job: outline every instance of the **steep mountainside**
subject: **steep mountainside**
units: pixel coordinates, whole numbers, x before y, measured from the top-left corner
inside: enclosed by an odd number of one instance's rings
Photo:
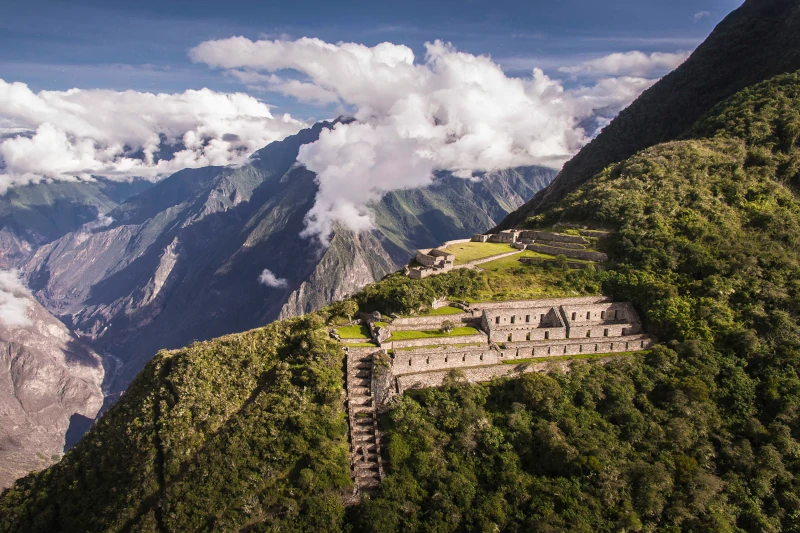
[[[322,123],[258,151],[247,165],[237,168],[208,168],[183,170],[109,211],[106,225],[90,224],[41,247],[21,266],[33,291],[40,302],[98,350],[118,361],[109,387],[113,393],[123,389],[156,351],[266,324],[280,316],[287,317],[310,311],[356,290],[405,264],[414,248],[439,244],[442,238],[462,238],[486,229],[549,182],[554,172],[543,168],[529,167],[494,173],[474,182],[443,175],[429,189],[391,194],[375,206],[378,218],[376,230],[357,235],[344,228],[337,228],[330,247],[322,250],[316,241],[299,237],[316,192],[315,175],[295,162],[300,145],[317,140],[320,130],[332,124]],[[271,286],[257,282],[264,268],[276,276]]]
[[[16,298],[27,299],[27,324],[8,325],[0,316],[0,417],[0,487],[10,486],[15,480],[33,470],[39,470],[59,460],[65,448],[71,446],[88,427],[88,422],[95,417],[103,403],[102,383],[104,372],[100,358],[68,331],[65,326],[20,288],[13,292]]]
[[[108,212],[129,197],[149,188],[153,184],[145,180],[135,180],[131,182],[116,182],[100,179],[93,182],[64,182],[42,183],[11,189],[0,197],[0,251],[0,268],[12,268],[20,265],[40,246],[57,239],[87,223],[97,220],[99,216]]]
[[[680,137],[710,108],[743,88],[782,73],[792,72],[800,68],[800,3],[796,0],[748,0],[721,22],[704,43],[700,45],[686,62],[646,91],[626,109],[589,144],[567,163],[552,184],[504,220],[499,229],[511,227],[540,212],[610,164],[621,161],[645,148]]]
[[[713,110],[680,141],[659,144],[601,172],[525,225],[544,229],[559,221],[615,229],[609,238],[606,270],[520,265],[512,267],[513,281],[561,294],[602,293],[634,303],[647,329],[662,341],[652,351],[604,365],[575,362],[570,373],[531,374],[477,386],[452,375],[443,388],[404,395],[380,423],[388,434],[387,473],[376,496],[346,508],[348,488],[341,348],[327,337],[325,325],[347,321],[345,306],[337,303],[317,313],[158,355],[145,368],[118,403],[57,466],[25,478],[0,497],[0,531],[380,531],[695,531],[794,532],[800,523],[800,209],[797,180],[800,163],[800,71],[746,89]],[[396,274],[365,288],[353,297],[362,311],[413,313],[438,298],[466,299],[490,292],[501,298],[507,287],[487,271],[458,270],[418,281]]]

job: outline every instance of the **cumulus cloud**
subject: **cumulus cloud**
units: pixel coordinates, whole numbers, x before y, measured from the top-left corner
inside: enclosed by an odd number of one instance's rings
[[[318,175],[319,193],[307,219],[306,235],[318,235],[325,244],[336,220],[357,231],[372,228],[372,215],[367,205],[388,191],[430,185],[434,171],[448,170],[468,179],[474,172],[536,164],[558,167],[588,141],[594,131],[586,132],[580,124],[588,117],[618,112],[654,80],[637,78],[635,73],[653,70],[641,68],[618,68],[616,72],[632,74],[616,79],[595,80],[592,86],[566,90],[561,82],[534,68],[528,77],[509,77],[491,57],[466,54],[441,41],[426,44],[426,55],[419,62],[410,48],[385,42],[372,47],[354,43],[333,44],[311,38],[254,41],[241,37],[204,42],[190,51],[191,59],[225,71],[250,86],[280,93],[307,102],[334,104],[353,111],[354,122],[337,124],[333,130],[323,131],[318,142],[301,147],[299,160]],[[667,61],[657,55],[647,56],[649,63]]]
[[[685,61],[690,53],[682,51],[673,53],[654,52],[648,55],[639,51],[632,51],[624,53],[614,53],[573,66],[558,68],[559,72],[569,74],[574,77],[585,76],[595,77],[612,76],[624,76],[647,77],[651,76],[655,73],[664,73],[673,70]]]
[[[269,287],[278,288],[286,288],[288,284],[287,280],[283,278],[279,278],[274,275],[270,270],[265,268],[260,275],[258,279],[259,283],[261,283]]]
[[[28,316],[28,311],[31,301],[30,293],[20,281],[17,270],[0,270],[0,322],[8,327],[21,327],[31,324],[31,320]]]
[[[161,178],[183,168],[242,163],[253,151],[296,132],[306,125],[286,115],[275,118],[266,104],[251,96],[241,93],[225,94],[205,89],[173,94],[157,94],[128,91],[93,90],[43,91],[36,93],[23,83],[0,80],[0,194],[12,186],[49,179],[60,180],[86,180],[96,176],[105,176],[111,179],[128,179],[132,177]],[[162,150],[175,153],[166,158],[159,157]]]
[[[692,20],[694,23],[698,23],[699,21],[703,19],[711,16],[711,13],[708,11],[699,11],[692,16]]]

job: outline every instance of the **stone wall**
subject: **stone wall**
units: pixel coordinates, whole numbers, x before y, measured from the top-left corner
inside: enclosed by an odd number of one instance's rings
[[[573,304],[569,303],[562,305],[564,316],[567,326],[581,326],[614,321],[625,322],[630,322],[635,320],[636,314],[630,303],[624,302],[612,302],[590,303],[583,303]]]
[[[388,349],[393,349],[437,345],[463,344],[472,343],[477,343],[488,344],[488,338],[484,333],[466,336],[454,336],[430,338],[390,341],[382,343],[382,347]]]
[[[585,244],[589,241],[581,236],[564,235],[562,234],[548,232],[531,230],[523,230],[520,235],[520,239],[527,239],[551,241],[557,242]]]
[[[470,323],[472,326],[475,322],[472,313],[464,313],[445,315],[440,315],[425,317],[411,317],[397,318],[392,321],[390,326],[392,330],[402,331],[407,330],[439,330],[443,321],[447,320],[454,322],[458,328],[461,324]]]
[[[472,242],[479,242],[484,243],[488,241],[489,235],[477,234],[479,235],[475,235],[469,240]]]
[[[487,242],[496,243],[505,243],[510,244],[516,241],[516,234],[512,233],[498,233],[496,234],[489,234]]]
[[[569,258],[593,261],[603,262],[608,260],[608,256],[604,253],[585,250],[577,250],[562,248],[534,243],[536,244],[527,245],[527,249],[538,252],[553,255],[563,255]]]
[[[559,243],[551,242],[543,242],[543,240],[540,240],[533,243],[527,243],[530,244],[536,244],[551,245],[558,248],[567,249],[581,250],[585,249],[586,245],[582,244],[565,242],[557,242]]]
[[[557,340],[547,343],[519,342],[503,343],[500,352],[500,360],[519,358],[541,357],[585,354],[636,351],[650,348],[654,342],[653,338],[647,335],[630,335],[619,337],[610,338],[601,337],[594,339],[573,339]]]
[[[497,302],[480,302],[471,304],[469,309],[477,311],[496,309],[519,309],[549,307],[556,307],[570,305],[584,305],[608,302],[612,302],[611,298],[604,296],[591,296],[587,297],[553,298],[547,298],[532,300],[517,300]]]
[[[612,356],[607,358],[598,358],[587,361],[580,360],[568,361],[550,361],[538,363],[508,364],[503,364],[463,369],[463,373],[467,382],[472,383],[488,382],[499,378],[519,376],[524,373],[535,372],[567,372],[574,366],[586,364],[606,364],[618,358]],[[398,376],[395,381],[396,393],[400,394],[407,390],[435,387],[440,387],[452,370],[444,370]]]
[[[424,266],[431,267],[438,263],[436,262],[441,262],[441,260],[437,260],[437,258],[432,256],[427,253],[432,250],[426,249],[417,251],[415,258],[418,263]]]
[[[486,346],[481,347],[445,348],[413,350],[396,350],[393,355],[392,371],[395,376],[412,373],[426,372],[436,370],[472,367],[499,363],[499,352],[491,350]]]

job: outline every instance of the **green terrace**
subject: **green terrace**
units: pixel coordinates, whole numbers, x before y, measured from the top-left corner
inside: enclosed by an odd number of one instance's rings
[[[472,261],[506,253],[518,251],[508,244],[500,243],[489,243],[467,242],[449,246],[443,250],[456,255],[455,264],[464,264]]]
[[[336,329],[336,333],[343,339],[371,339],[371,335],[369,329],[366,325],[354,325],[352,326],[344,326]]]
[[[416,315],[405,315],[401,318],[427,317],[432,316],[438,316],[458,314],[465,312],[463,310],[455,307],[445,306],[437,309],[432,309]]]
[[[471,327],[457,327],[452,329],[449,333],[439,330],[417,330],[397,331],[393,332],[392,336],[384,342],[419,339],[463,336],[480,335],[481,333],[478,329]]]

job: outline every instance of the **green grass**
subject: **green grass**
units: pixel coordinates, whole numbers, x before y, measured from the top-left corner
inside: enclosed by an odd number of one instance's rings
[[[458,308],[449,306],[445,306],[437,309],[432,309],[423,313],[416,315],[404,315],[403,318],[423,317],[434,316],[450,315],[464,313],[463,310]]]
[[[378,346],[377,344],[370,342],[362,342],[360,343],[346,343],[346,346],[351,347],[366,347],[370,348],[374,347],[377,348]]]
[[[448,246],[445,250],[456,255],[455,264],[464,264],[474,260],[515,251],[517,250],[508,244],[498,243],[489,243],[469,242]]]
[[[369,329],[366,325],[356,325],[352,326],[346,326],[338,328],[336,331],[339,336],[344,339],[370,339],[371,337]]]
[[[475,298],[464,298],[468,302],[518,300],[551,297],[565,297],[591,295],[599,294],[600,286],[585,286],[579,293],[564,284],[566,273],[560,269],[555,269],[545,265],[525,264],[520,262],[521,258],[538,258],[544,260],[555,260],[554,256],[531,251],[525,251],[519,254],[484,263],[480,267],[487,275],[486,286],[481,288]]]
[[[377,321],[373,323],[375,326],[382,327],[388,326],[390,324],[387,322],[381,321]]]
[[[602,353],[584,354],[542,357],[520,359],[504,360],[501,364],[522,364],[566,360],[577,360],[596,359],[608,357],[628,357],[636,354],[645,355],[650,352],[648,350],[643,350],[639,351],[617,352]]]
[[[432,309],[431,311],[424,313],[419,316],[437,316],[446,315],[459,314],[464,312],[463,310],[458,308],[449,306],[444,306],[446,307],[441,307],[437,309]]]
[[[449,333],[445,333],[439,330],[419,330],[397,331],[385,342],[417,339],[436,338],[475,335],[480,334],[480,331],[471,327],[459,327],[454,329]]]

